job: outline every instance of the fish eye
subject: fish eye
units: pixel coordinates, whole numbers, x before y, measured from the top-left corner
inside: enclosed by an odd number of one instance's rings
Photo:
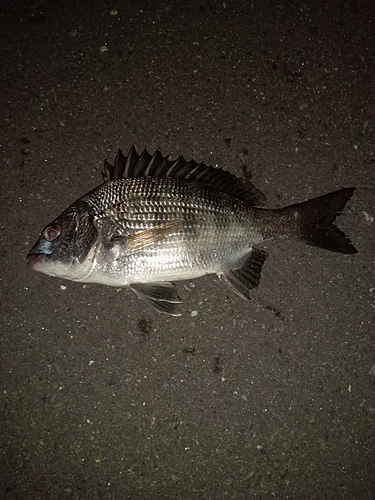
[[[60,235],[62,230],[60,225],[58,224],[53,224],[44,229],[43,234],[44,238],[49,242],[53,241]]]

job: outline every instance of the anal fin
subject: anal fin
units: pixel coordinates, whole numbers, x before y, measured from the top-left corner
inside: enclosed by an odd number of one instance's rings
[[[175,316],[181,316],[181,313],[177,309],[182,302],[177,293],[175,285],[170,282],[156,282],[152,283],[139,283],[131,284],[130,287],[136,294],[141,299],[150,305],[159,312]]]
[[[246,299],[250,299],[250,290],[257,287],[260,281],[262,267],[268,255],[265,251],[253,248],[242,265],[236,269],[223,270],[221,274],[223,278],[233,289],[237,294]]]

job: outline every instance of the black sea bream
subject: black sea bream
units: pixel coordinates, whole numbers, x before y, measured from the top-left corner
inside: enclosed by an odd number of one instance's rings
[[[357,252],[347,236],[332,223],[342,211],[355,188],[345,188],[304,202],[279,209],[265,209],[260,207],[263,195],[251,184],[221,169],[192,161],[186,162],[183,157],[171,162],[157,150],[152,156],[145,149],[140,156],[133,146],[126,158],[119,150],[113,167],[105,162],[105,182],[75,202],[43,230],[38,241],[27,256],[28,265],[35,270],[49,275],[85,283],[97,283],[117,287],[129,286],[137,295],[159,311],[178,316],[178,305],[181,301],[172,282],[190,279],[213,273],[220,275],[240,296],[249,299],[251,289],[258,286],[262,267],[267,257],[265,250],[257,248],[262,242],[276,238],[296,237],[307,243],[345,254],[353,254]]]

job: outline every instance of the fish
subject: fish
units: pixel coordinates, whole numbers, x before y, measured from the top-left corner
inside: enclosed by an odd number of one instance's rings
[[[279,238],[296,238],[308,244],[344,254],[356,254],[357,250],[347,235],[334,224],[356,188],[348,187],[299,203],[276,209],[264,207],[265,197],[252,183],[216,166],[185,160],[182,155],[174,161],[163,155],[159,149],[152,155],[145,149],[139,154],[134,145],[126,156],[119,149],[114,164],[104,161],[103,183],[77,200],[45,227],[27,256],[27,265],[32,269],[47,275],[83,283],[96,283],[114,287],[128,287],[141,299],[158,311],[174,316],[181,315],[181,300],[174,282],[194,279],[209,274],[217,274],[242,298],[251,300],[251,291],[259,285],[263,266],[269,254],[261,246],[265,242]]]

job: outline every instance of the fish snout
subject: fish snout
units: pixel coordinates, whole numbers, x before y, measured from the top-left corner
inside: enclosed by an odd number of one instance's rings
[[[29,253],[26,258],[27,262],[27,266],[33,269],[38,269],[38,267],[43,266],[46,260],[46,254],[42,253]]]

